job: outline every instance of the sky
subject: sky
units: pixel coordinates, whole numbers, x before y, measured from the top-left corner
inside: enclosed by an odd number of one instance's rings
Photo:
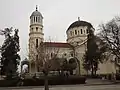
[[[77,20],[79,16],[81,21],[82,20],[90,22],[97,31],[99,24],[104,23],[105,23],[110,20],[115,16],[119,16],[120,14],[120,4],[119,6],[120,0],[0,0],[0,29],[3,29],[7,27],[9,28],[11,27],[19,29],[20,43],[21,50],[20,53],[22,59],[24,59],[28,54],[28,47],[29,31],[29,27],[30,15],[31,15],[34,10],[35,12],[36,5],[38,5],[38,10],[40,11],[44,18],[43,21],[44,29],[43,27],[44,32],[44,36],[45,40],[48,40],[49,38],[50,37],[52,41],[66,42],[66,31],[70,24],[71,24]],[[2,45],[4,38],[3,36],[0,36],[0,45]]]

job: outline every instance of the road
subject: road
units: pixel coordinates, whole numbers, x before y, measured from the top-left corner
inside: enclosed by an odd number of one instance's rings
[[[120,90],[120,84],[115,84],[117,85],[96,85],[92,86],[78,85],[68,85],[62,86],[64,85],[59,86],[61,85],[57,86],[50,86],[50,90]],[[29,87],[0,87],[0,90],[44,90],[44,87],[39,87],[41,86],[37,87],[31,87],[33,86]]]

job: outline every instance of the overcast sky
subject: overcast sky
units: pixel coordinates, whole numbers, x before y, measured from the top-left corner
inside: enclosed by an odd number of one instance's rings
[[[0,29],[4,29],[6,27],[12,27],[17,28],[19,29],[20,41],[21,50],[22,60],[27,54],[28,41],[29,29],[29,18],[31,14],[35,9],[36,5],[38,5],[38,8],[42,15],[43,15],[44,19],[43,24],[44,22],[44,28],[45,40],[49,40],[48,39],[50,36],[53,41],[58,41],[65,42],[66,40],[66,31],[69,26],[72,22],[76,21],[79,16],[80,18],[80,20],[84,20],[89,22],[93,25],[95,29],[97,29],[99,24],[105,22],[109,21],[111,19],[115,16],[116,16],[120,15],[120,0],[0,0]],[[4,42],[3,41],[3,39],[1,36],[0,38],[0,43]]]

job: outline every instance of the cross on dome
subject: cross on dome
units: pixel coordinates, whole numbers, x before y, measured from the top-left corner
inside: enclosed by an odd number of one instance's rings
[[[80,21],[80,17],[78,17],[78,21]]]
[[[38,11],[38,8],[36,4],[36,11]]]

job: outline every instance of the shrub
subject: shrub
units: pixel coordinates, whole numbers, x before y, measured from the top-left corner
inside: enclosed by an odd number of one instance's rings
[[[0,80],[0,87],[6,87],[17,86],[17,84],[19,81],[19,79],[14,79],[16,80]]]
[[[82,76],[71,76],[67,77],[63,76],[49,76],[48,79],[48,84],[51,85],[62,85],[75,84],[85,84],[86,78]],[[31,78],[32,79],[25,79],[24,82],[24,86],[37,86],[44,85],[44,78],[35,79]]]
[[[120,74],[117,74],[116,76],[116,80],[120,80]]]

